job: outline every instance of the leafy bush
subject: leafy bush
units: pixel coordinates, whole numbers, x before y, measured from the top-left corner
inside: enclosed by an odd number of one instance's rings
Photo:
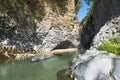
[[[113,53],[117,55],[120,55],[120,36],[115,37],[117,38],[112,38],[107,41],[106,41],[99,46],[98,49],[99,50],[105,50],[105,51]]]

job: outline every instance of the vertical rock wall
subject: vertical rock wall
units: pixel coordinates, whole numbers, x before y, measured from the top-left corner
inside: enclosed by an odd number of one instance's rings
[[[108,21],[120,15],[120,0],[98,0],[93,4],[95,4],[93,8],[93,12],[92,13],[88,19],[87,24],[84,25],[82,29],[81,36],[81,41],[80,48],[87,49],[89,49],[91,44],[94,37],[99,31],[102,26]]]

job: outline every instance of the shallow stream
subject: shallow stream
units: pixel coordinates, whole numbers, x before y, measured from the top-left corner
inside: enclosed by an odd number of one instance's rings
[[[39,62],[32,63],[30,60],[18,61],[4,63],[0,64],[0,80],[57,80],[57,79],[56,75],[58,71],[68,68],[69,68],[70,64],[72,60],[78,53],[69,53],[71,54],[66,54],[52,57],[52,58]]]

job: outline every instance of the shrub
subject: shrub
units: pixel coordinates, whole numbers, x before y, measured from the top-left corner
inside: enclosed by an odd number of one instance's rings
[[[117,55],[120,55],[120,36],[115,37],[117,38],[112,38],[107,41],[106,41],[99,46],[98,49],[99,50],[105,50],[105,51],[113,53]]]

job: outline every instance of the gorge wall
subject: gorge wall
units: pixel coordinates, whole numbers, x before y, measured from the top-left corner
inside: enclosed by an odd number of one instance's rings
[[[93,7],[93,11],[92,12],[88,18],[87,22],[84,26],[83,24],[81,35],[80,46],[80,48],[86,49],[89,49],[93,40],[94,36],[98,33],[101,27],[108,21],[114,18],[119,16],[120,14],[120,1],[118,0],[96,0]]]
[[[2,5],[0,12],[0,44],[5,46],[9,46],[9,47],[25,49],[29,50],[42,51],[49,51],[49,50],[65,48],[74,47],[78,46],[79,42],[79,26],[78,21],[76,15],[76,0],[57,0],[59,1],[53,0],[38,0],[32,1],[26,0],[26,2],[19,1],[11,4],[5,0],[6,1],[1,1]]]

